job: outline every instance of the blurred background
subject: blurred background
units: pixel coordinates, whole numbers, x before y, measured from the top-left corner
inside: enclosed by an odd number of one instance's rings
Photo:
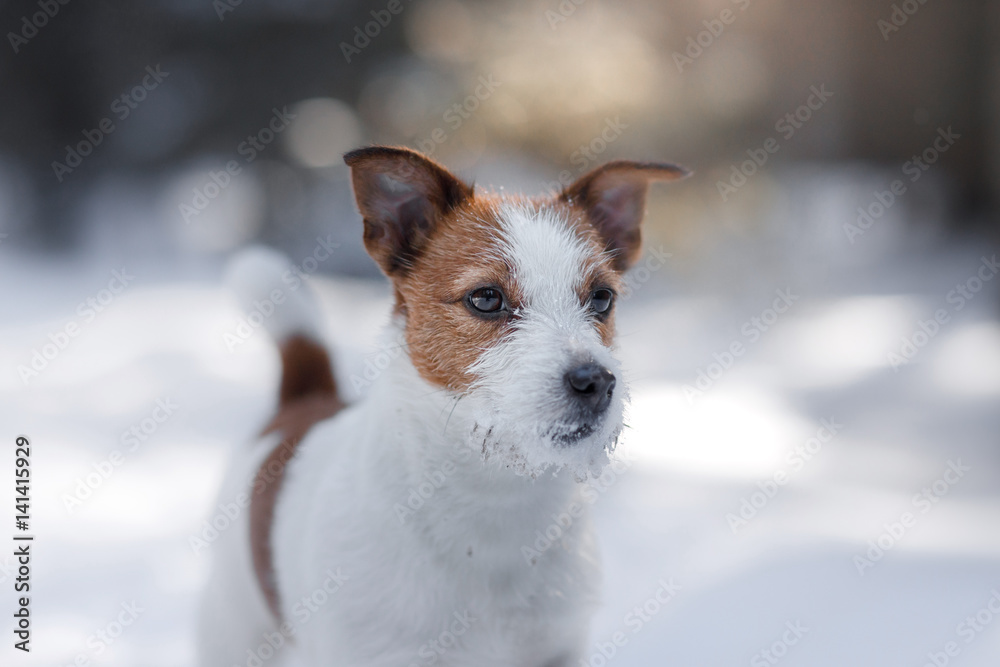
[[[260,429],[273,402],[278,360],[221,284],[227,257],[252,242],[280,248],[320,294],[328,315],[341,383],[354,398],[366,392],[369,366],[387,353],[374,342],[388,310],[388,289],[365,252],[342,153],[369,143],[402,144],[427,153],[479,187],[545,194],[611,158],[674,161],[694,169],[694,178],[651,191],[645,233],[649,253],[634,271],[619,316],[621,356],[632,376],[634,404],[625,448],[629,471],[602,488],[595,506],[606,560],[605,604],[594,625],[591,664],[650,665],[997,665],[1000,645],[1000,283],[996,256],[1000,235],[1000,7],[985,0],[858,1],[708,0],[686,3],[591,0],[474,0],[67,2],[41,0],[0,6],[0,281],[0,409],[6,442],[22,432],[35,440],[36,644],[30,658],[3,646],[4,664],[190,665],[193,660],[193,617],[210,550],[197,547],[229,452]],[[623,619],[671,578],[683,588],[636,630]],[[13,610],[12,558],[0,556],[0,611]],[[136,601],[145,611],[111,638],[121,605]],[[629,638],[611,657],[598,648],[619,629]],[[0,475],[12,470],[13,454],[0,457]],[[906,512],[917,520],[896,530]]]

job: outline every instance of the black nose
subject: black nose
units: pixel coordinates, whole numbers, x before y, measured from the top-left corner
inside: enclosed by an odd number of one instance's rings
[[[565,378],[570,393],[595,414],[599,414],[606,410],[610,402],[616,382],[615,376],[607,369],[597,363],[586,363],[567,372]]]

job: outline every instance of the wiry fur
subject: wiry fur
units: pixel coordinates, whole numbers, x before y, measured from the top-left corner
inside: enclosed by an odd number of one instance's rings
[[[276,565],[287,618],[293,618],[295,602],[318,588],[327,568],[341,567],[349,582],[303,629],[300,644],[310,652],[306,664],[394,666],[426,663],[427,644],[438,638],[457,612],[476,619],[457,644],[434,663],[444,665],[568,665],[585,638],[587,620],[596,600],[597,551],[585,520],[565,530],[561,542],[529,565],[520,547],[536,543],[536,530],[544,530],[579,492],[568,476],[535,480],[511,474],[500,460],[486,461],[468,438],[475,425],[461,401],[429,386],[403,357],[386,371],[367,401],[317,429],[305,443],[288,473],[287,492],[277,505]],[[417,510],[400,515],[412,493],[450,463],[456,468]]]
[[[572,226],[564,209],[506,201],[497,210],[501,225],[498,243],[492,251],[512,268],[512,279],[519,287],[520,302],[509,334],[481,355],[469,370],[477,377],[467,396],[477,416],[471,439],[482,437],[484,454],[494,457],[518,473],[534,477],[549,468],[568,467],[579,481],[589,472],[599,473],[608,462],[606,451],[612,450],[619,435],[626,392],[618,363],[604,345],[596,321],[581,301],[581,291],[599,277],[610,287],[618,287],[618,280],[606,267],[598,246]],[[560,445],[558,436],[575,432],[581,425],[570,411],[563,379],[564,369],[586,361],[595,361],[612,371],[619,380],[619,389],[592,436],[572,445]]]
[[[268,667],[293,655],[303,665],[394,667],[415,665],[569,667],[583,658],[588,621],[596,603],[599,578],[598,554],[577,481],[601,470],[621,431],[626,394],[619,367],[610,352],[614,321],[587,310],[594,289],[619,289],[619,272],[635,254],[646,179],[674,180],[682,171],[669,165],[614,163],[587,176],[561,196],[547,201],[477,195],[443,168],[410,150],[373,148],[347,154],[365,224],[365,245],[392,281],[397,302],[388,336],[405,336],[408,349],[381,374],[365,400],[312,427],[287,466],[275,509],[271,541],[281,618],[270,616],[248,561],[244,517],[214,545],[214,565],[201,626],[203,666],[256,665],[263,645],[281,644],[281,655],[260,661]],[[611,371],[616,380],[608,408],[598,415],[582,412],[567,393],[566,369],[592,361]],[[470,312],[464,296],[484,283],[503,289],[510,306],[509,318],[488,321]],[[275,440],[272,436],[235,464],[220,501],[227,504],[239,493]],[[292,302],[269,327],[280,336],[312,322],[304,298]],[[243,280],[264,295],[275,273],[268,279]]]

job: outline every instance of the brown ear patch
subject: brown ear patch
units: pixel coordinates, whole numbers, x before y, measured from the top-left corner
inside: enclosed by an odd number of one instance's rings
[[[684,168],[673,164],[616,160],[596,168],[582,176],[559,195],[560,200],[583,209],[596,230],[604,240],[605,248],[613,254],[613,267],[618,271],[626,271],[638,258],[641,251],[641,224],[644,216],[646,195],[649,183],[655,181],[675,181],[687,177],[690,172]]]
[[[355,198],[364,220],[364,243],[369,253],[388,276],[405,275],[443,217],[457,206],[474,196],[473,188],[460,180],[442,166],[417,152],[406,148],[376,146],[348,152],[343,158],[351,169]]]

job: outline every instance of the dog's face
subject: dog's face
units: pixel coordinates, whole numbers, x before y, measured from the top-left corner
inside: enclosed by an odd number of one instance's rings
[[[613,162],[586,174],[557,197],[538,199],[478,194],[438,164],[408,149],[374,147],[348,153],[357,201],[364,218],[366,248],[394,284],[397,312],[404,318],[409,355],[417,371],[430,384],[452,391],[471,409],[471,437],[482,442],[483,453],[500,459],[521,474],[536,475],[550,466],[570,466],[578,476],[603,466],[621,431],[626,391],[618,364],[612,356],[615,302],[622,287],[621,275],[640,254],[640,227],[647,187],[650,180],[675,180],[687,174],[682,168],[663,164]]]

